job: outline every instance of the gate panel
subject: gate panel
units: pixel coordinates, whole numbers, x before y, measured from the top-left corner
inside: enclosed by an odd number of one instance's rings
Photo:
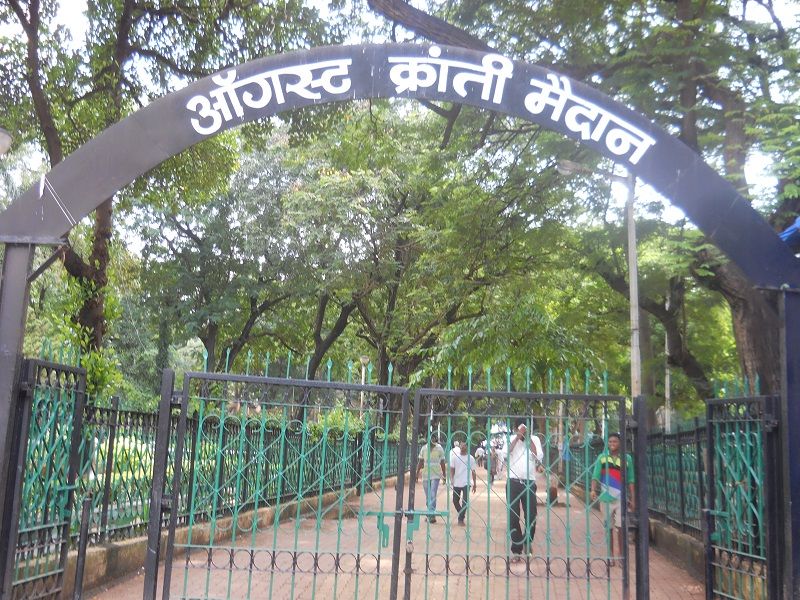
[[[60,598],[70,538],[70,528],[76,475],[80,458],[81,436],[85,397],[85,369],[37,360],[27,360],[23,370],[25,381],[22,386],[24,397],[18,428],[20,433],[16,489],[21,491],[21,501],[16,503],[18,514],[13,521],[18,527],[11,574],[11,598]]]
[[[168,588],[164,598],[384,598],[390,595],[393,571],[398,572],[402,499],[406,459],[401,413],[408,400],[404,389],[280,379],[191,373],[186,375],[177,430],[189,432],[185,452],[173,451],[171,498],[177,498],[183,474],[189,473],[186,507],[176,506],[167,524],[169,533],[163,579]],[[186,535],[174,535],[178,514],[187,514]],[[187,418],[188,408],[197,414],[192,420]]]
[[[770,397],[711,400],[707,402],[707,428],[709,507],[706,511],[706,579],[707,597],[732,599],[777,598],[780,579],[780,562],[774,555],[778,546],[776,522],[777,516],[771,508],[776,506],[777,478],[781,470],[777,446],[778,440],[776,415],[778,398]]]
[[[409,487],[404,596],[407,600],[429,598],[623,598],[628,596],[628,546],[617,538],[611,553],[612,526],[609,504],[588,499],[596,457],[603,451],[609,432],[619,432],[625,449],[625,398],[604,396],[420,390],[415,397],[412,461],[432,438],[440,437],[448,463],[455,441],[466,441],[468,454],[473,455],[479,446],[501,446],[494,456],[490,451],[486,466],[478,468],[476,491],[472,493],[470,478],[463,526],[459,522],[449,471],[447,484],[440,483],[434,510],[428,508],[422,481]],[[539,437],[544,455],[535,480],[536,516],[532,542],[524,538],[521,557],[513,553],[511,517],[521,513],[516,495],[521,482],[509,480],[506,469],[507,453],[519,422]],[[622,488],[620,522],[627,533],[626,486]],[[500,468],[494,478],[491,473],[498,462]]]

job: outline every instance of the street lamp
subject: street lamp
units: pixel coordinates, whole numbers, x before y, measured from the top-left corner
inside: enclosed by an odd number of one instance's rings
[[[11,135],[8,131],[1,127],[0,128],[0,156],[4,155],[10,149],[13,139]]]
[[[626,187],[627,192],[625,213],[627,224],[629,283],[631,343],[631,397],[635,398],[641,394],[641,362],[639,330],[638,262],[634,210],[634,204],[636,176],[629,170],[627,176],[622,176],[603,170],[594,171],[581,164],[566,160],[558,160],[556,170],[563,175],[585,174],[589,175],[596,173],[606,177],[612,182],[623,183]]]

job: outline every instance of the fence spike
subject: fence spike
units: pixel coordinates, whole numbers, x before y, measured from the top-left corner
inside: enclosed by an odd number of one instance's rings
[[[757,395],[761,395],[760,375],[756,374],[755,381],[755,394]]]
[[[208,361],[209,355],[208,350],[204,348],[203,351],[203,366],[204,372],[208,372]]]
[[[230,347],[227,349],[226,356],[225,367],[225,371],[224,371],[226,374],[229,373],[231,348]]]
[[[291,371],[292,352],[290,349],[288,352],[287,358],[287,362],[286,379],[291,379],[290,375]]]
[[[369,362],[367,366],[367,382],[370,386],[372,383],[372,378],[373,366],[372,362]]]
[[[589,369],[585,369],[584,378],[584,393],[588,395],[589,394],[590,386],[590,377],[591,373]]]
[[[552,368],[548,368],[548,393],[553,393],[553,376],[554,376]]]
[[[507,391],[511,393],[511,375],[512,371],[510,366],[507,366],[506,371],[506,375]]]
[[[245,374],[248,375],[250,374],[250,368],[253,355],[252,350],[253,349],[248,349],[248,351],[246,359]]]
[[[390,361],[387,368],[388,374],[388,385],[391,386],[392,384],[394,367],[392,363]]]
[[[333,363],[333,361],[330,357],[327,362],[327,381],[331,383],[331,374]]]
[[[608,371],[604,369],[603,374],[603,393],[604,395],[608,395]]]
[[[352,383],[352,378],[353,368],[354,364],[352,359],[347,362],[348,372],[347,383],[350,384]]]
[[[473,370],[473,366],[470,364],[468,367],[468,390],[472,392],[472,382]]]
[[[306,366],[306,370],[305,379],[308,380],[309,380],[309,374],[310,368],[311,356],[308,356],[307,359]]]
[[[270,352],[266,352],[265,363],[264,377],[269,377],[270,357]]]
[[[492,391],[491,380],[491,373],[492,369],[490,365],[486,370],[487,376],[487,391],[491,392]]]
[[[568,394],[572,393],[571,392],[571,375],[570,370],[568,367],[565,371],[565,392]]]
[[[452,365],[448,364],[447,371],[447,390],[452,390],[452,374],[453,370]]]
[[[532,369],[530,366],[526,366],[526,393],[530,393],[531,389],[531,379]]]

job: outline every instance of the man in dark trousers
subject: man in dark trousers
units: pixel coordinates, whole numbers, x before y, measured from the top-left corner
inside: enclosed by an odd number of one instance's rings
[[[460,444],[459,453],[451,456],[450,465],[451,480],[453,491],[452,497],[453,503],[458,515],[458,526],[465,526],[465,519],[467,507],[470,473],[472,481],[472,492],[475,493],[477,480],[476,475],[476,460],[469,454],[467,443],[461,440]]]
[[[541,443],[537,436],[529,435],[525,424],[520,422],[510,445],[508,459],[508,485],[507,490],[512,559],[513,563],[523,560],[521,553],[530,554],[535,531],[537,511],[536,484],[535,479],[538,468],[544,458]],[[524,528],[520,524],[524,513]]]

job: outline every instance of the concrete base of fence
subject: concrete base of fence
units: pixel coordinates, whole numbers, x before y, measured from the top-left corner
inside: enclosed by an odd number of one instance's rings
[[[125,576],[131,575],[143,569],[147,544],[147,537],[139,537],[90,547],[87,551],[83,584],[83,590],[87,591]],[[77,551],[70,551],[68,558],[63,587],[62,598],[72,598],[74,588]],[[196,524],[192,529],[192,544],[207,544],[210,536],[210,523]],[[271,525],[275,519],[275,507],[267,507],[257,510],[258,525],[264,527]],[[301,502],[300,513],[304,515],[316,512],[319,502],[318,496],[304,498]],[[297,513],[297,501],[281,504],[280,521],[292,519]],[[187,543],[189,527],[180,527],[175,530],[175,546]],[[340,498],[338,492],[332,492],[322,496],[322,505],[327,508],[336,504]],[[256,516],[256,510],[239,515],[240,527],[249,527]],[[231,533],[231,517],[218,520],[218,530]],[[161,558],[164,558],[167,534],[162,531],[161,540]],[[345,501],[357,495],[358,490],[354,487],[346,490]],[[386,486],[395,486],[397,477],[386,479]],[[183,549],[176,546],[174,556],[178,556]],[[336,513],[332,511],[329,518],[336,518]],[[217,541],[222,541],[227,538],[218,536]]]
[[[704,581],[705,575],[705,550],[703,542],[690,535],[684,533],[674,527],[653,519],[650,519],[650,540],[652,545],[658,548],[659,552],[667,556],[672,563],[682,568],[700,581]]]

